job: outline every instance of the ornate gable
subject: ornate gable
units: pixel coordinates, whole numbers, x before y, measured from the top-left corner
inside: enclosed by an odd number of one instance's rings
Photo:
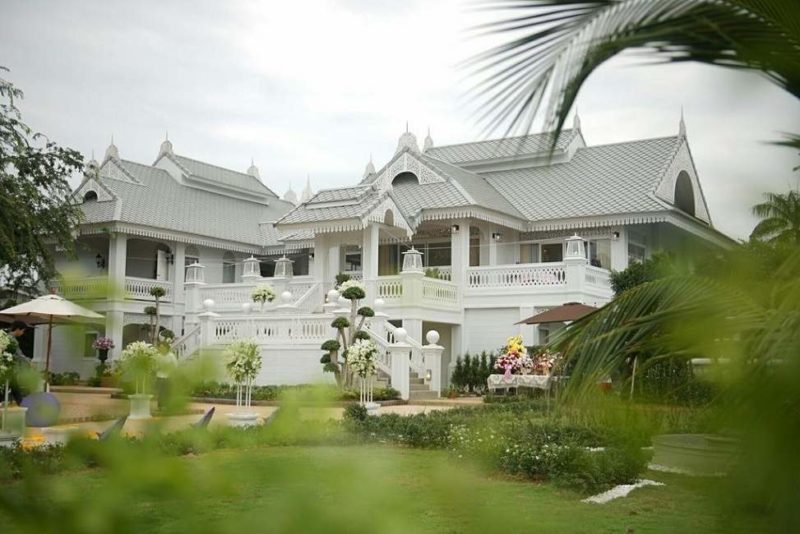
[[[446,181],[446,179],[408,150],[404,150],[393,159],[380,173],[375,182],[382,192],[388,189],[395,177],[404,172],[409,172],[414,174],[422,185],[436,183],[441,183]]]
[[[97,201],[100,202],[115,200],[115,198],[107,188],[95,178],[87,178],[74,193],[75,199],[82,204],[87,193],[94,192],[97,196]]]
[[[655,196],[659,199],[677,207],[676,195],[677,178],[684,173],[690,180],[694,204],[694,216],[710,224],[711,220],[708,209],[685,136],[678,145],[674,156],[667,166],[661,179],[655,190]]]

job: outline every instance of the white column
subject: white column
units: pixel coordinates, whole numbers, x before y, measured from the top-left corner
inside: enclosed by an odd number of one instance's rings
[[[488,244],[488,265],[499,265],[498,256],[498,240],[494,239],[492,235],[497,231],[490,228],[487,230]]]
[[[123,343],[124,313],[123,311],[113,310],[106,313],[106,331],[105,335],[113,340],[116,348],[109,350],[109,361],[118,358],[124,348]]]
[[[469,266],[469,222],[465,219],[455,221],[451,236],[451,262],[452,270],[451,281],[463,288],[466,284],[466,270]]]
[[[328,285],[328,281],[329,247],[328,237],[323,234],[317,234],[314,239],[314,268],[313,275],[316,280],[322,282],[325,291],[329,290],[332,286]]]
[[[174,271],[173,282],[173,302],[184,302],[184,290],[185,272],[184,268],[185,260],[185,243],[176,242],[173,246],[173,267]],[[181,330],[172,330],[177,333]]]
[[[363,230],[362,257],[362,272],[365,285],[367,292],[367,299],[372,301],[375,297],[375,282],[378,276],[378,258],[379,236],[380,230],[378,225],[373,223]]]
[[[481,225],[479,228],[479,263],[481,266],[490,265],[490,257],[491,229]]]
[[[329,241],[329,249],[328,254],[329,254],[327,279],[332,287],[335,283],[336,275],[342,271],[342,261],[343,257],[341,244],[337,243],[332,246]]]
[[[612,238],[610,244],[610,266],[611,270],[621,271],[628,267],[627,233],[624,227],[612,229]]]
[[[439,337],[439,333],[434,330],[430,330],[426,335],[427,344],[422,347],[423,360],[426,371],[430,371],[430,379],[428,383],[431,390],[437,392],[437,396],[441,397],[443,381],[442,372],[442,354],[445,347],[438,345]]]
[[[400,328],[395,331],[395,336],[396,342],[388,346],[388,352],[391,359],[391,382],[392,388],[397,390],[403,400],[408,400],[410,395],[410,376],[409,353],[412,347],[406,341],[406,333],[404,329]]]
[[[110,236],[109,242],[108,281],[111,300],[125,300],[124,290],[126,270],[127,240],[127,235],[118,233]]]

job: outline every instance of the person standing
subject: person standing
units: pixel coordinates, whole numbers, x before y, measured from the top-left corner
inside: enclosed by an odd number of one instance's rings
[[[15,339],[17,346],[15,354],[15,364],[18,370],[17,375],[20,368],[30,367],[30,357],[23,353],[21,347],[20,342],[25,334],[29,327],[27,324],[21,321],[14,321],[11,325],[8,330],[9,335]],[[17,405],[21,405],[22,399],[28,394],[19,383],[18,379],[14,378],[10,383],[9,392],[11,398],[15,401]]]

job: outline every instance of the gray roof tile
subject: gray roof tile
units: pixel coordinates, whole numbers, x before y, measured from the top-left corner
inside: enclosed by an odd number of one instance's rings
[[[195,176],[223,184],[257,193],[275,197],[279,197],[257,178],[248,174],[235,171],[179,155],[173,155],[174,160],[176,161],[189,172],[191,176]]]
[[[540,133],[515,137],[434,147],[426,151],[427,155],[446,162],[456,164],[495,159],[519,157],[544,154],[550,150],[552,141],[552,133]],[[561,132],[556,143],[556,150],[564,149],[577,131],[569,128]]]

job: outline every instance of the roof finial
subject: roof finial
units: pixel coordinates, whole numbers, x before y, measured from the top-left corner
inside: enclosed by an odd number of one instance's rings
[[[424,141],[423,146],[423,152],[427,152],[429,149],[433,148],[434,144],[433,140],[430,134],[430,127],[428,127],[427,131],[427,135]]]
[[[173,156],[173,146],[169,139],[168,134],[168,130],[165,129],[165,140],[161,144],[158,155],[159,158],[164,155],[168,154]]]
[[[581,126],[578,107],[576,104],[575,114],[573,120],[573,129],[578,130],[580,130]]]
[[[407,119],[406,122],[405,132],[408,133],[409,129],[409,124]]]
[[[376,173],[374,165],[372,159],[372,153],[370,153],[370,158],[368,163],[365,168],[364,175],[363,173],[363,178],[367,178],[367,177]]]
[[[306,185],[301,195],[301,202],[307,202],[313,196],[313,192],[311,188],[310,179],[310,174],[307,174],[307,180]]]
[[[119,154],[118,149],[114,143],[114,134],[111,135],[111,140],[110,144],[106,150],[104,160],[112,159],[119,159]]]
[[[684,137],[686,136],[686,128],[684,118],[684,112],[683,105],[681,105],[681,112],[679,126],[679,136]]]
[[[260,174],[258,168],[255,166],[253,157],[251,157],[251,164],[247,171],[247,174],[253,177],[261,179],[260,178]]]
[[[165,140],[168,141],[169,141],[168,130],[169,129],[165,129]]]

